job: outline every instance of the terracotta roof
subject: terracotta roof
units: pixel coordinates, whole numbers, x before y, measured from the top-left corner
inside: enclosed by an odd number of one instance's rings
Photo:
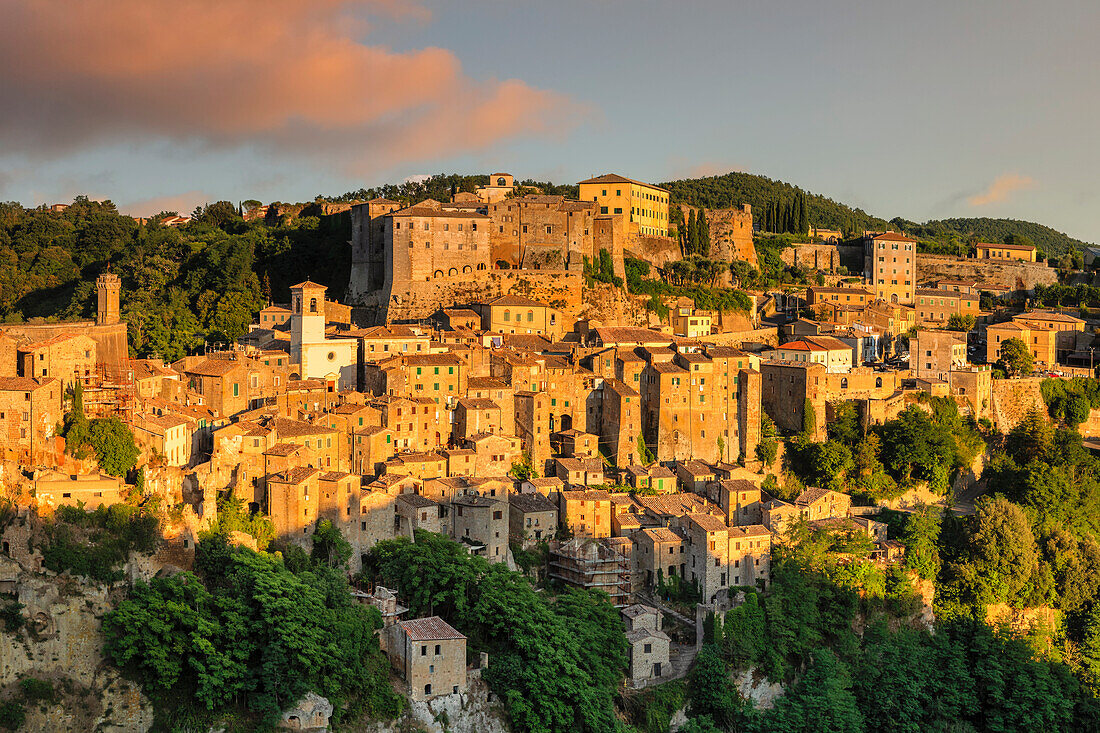
[[[418,494],[401,494],[395,500],[416,508],[423,508],[433,506],[438,506],[438,503],[428,497]]]
[[[633,644],[649,639],[656,638],[669,641],[671,640],[663,631],[650,629],[636,629],[625,633],[627,640]]]
[[[675,542],[682,541],[683,538],[672,530],[666,527],[659,527],[655,528],[647,528],[640,531],[655,542]]]
[[[467,410],[497,410],[501,409],[499,405],[491,399],[485,398],[464,398],[457,401],[462,406]]]
[[[508,497],[509,504],[517,511],[524,513],[552,511],[556,511],[557,507],[550,499],[543,495],[538,493],[531,494],[513,494]]]
[[[0,377],[0,391],[33,391],[43,386],[48,385],[57,380],[51,378],[41,379],[25,377]]]
[[[318,469],[310,467],[295,467],[285,472],[276,474],[269,477],[268,482],[272,481],[282,483],[297,484],[301,483],[317,473],[319,473]]]
[[[235,360],[212,358],[203,361],[188,369],[183,370],[185,373],[203,376],[224,376],[230,373],[234,370],[242,366],[241,362]]]
[[[685,515],[686,520],[706,532],[721,531],[728,529],[728,527],[724,521],[718,517],[714,515],[703,513],[693,512]]]
[[[810,504],[828,496],[834,492],[826,489],[815,487],[808,487],[795,499],[795,503],[804,504]]]
[[[895,232],[886,232],[873,237],[871,238],[874,240],[898,241],[905,242],[914,243],[917,241]]]
[[[1031,245],[1022,245],[987,243],[979,242],[975,245],[977,249],[991,249],[1004,249],[1020,251],[1035,251],[1037,246]]]
[[[604,174],[599,176],[578,182],[578,185],[585,184],[620,183],[631,183],[662,191],[668,193],[666,189],[661,188],[657,186],[632,179],[616,174]]]
[[[284,418],[276,418],[269,424],[281,438],[306,436],[321,435],[329,434],[335,431],[331,428],[301,421]]]
[[[428,218],[452,218],[475,219],[488,219],[488,215],[470,211],[461,211],[450,209],[436,208],[424,205],[422,201],[421,203],[391,212],[386,215],[395,218],[421,217]]]
[[[448,640],[466,639],[466,637],[437,616],[402,621],[398,624],[411,641]]]
[[[302,282],[295,285],[290,286],[291,289],[302,288],[327,290],[327,287],[311,281],[308,279]]]

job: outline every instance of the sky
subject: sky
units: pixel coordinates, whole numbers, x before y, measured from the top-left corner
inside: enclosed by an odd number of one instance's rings
[[[885,218],[1008,217],[1036,221],[1090,242],[1100,242],[1100,145],[1100,45],[1094,42],[1100,7],[1096,0],[939,0],[579,1],[423,0],[0,0],[0,198],[30,205],[69,201],[78,194],[111,199],[126,213],[145,215],[220,200],[303,201],[425,174],[510,172],[519,178],[571,182],[610,171],[653,182],[739,170],[781,179]]]

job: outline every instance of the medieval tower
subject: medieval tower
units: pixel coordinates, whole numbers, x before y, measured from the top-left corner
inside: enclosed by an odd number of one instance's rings
[[[96,325],[113,325],[120,322],[120,296],[121,282],[119,276],[106,271],[97,278],[96,283],[98,296]]]

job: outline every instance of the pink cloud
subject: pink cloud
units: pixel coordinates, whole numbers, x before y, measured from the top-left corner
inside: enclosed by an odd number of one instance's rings
[[[475,80],[465,75],[454,53],[436,47],[401,53],[355,40],[368,32],[371,14],[426,20],[430,14],[410,0],[156,0],[4,0],[5,21],[0,28],[0,98],[5,100],[5,113],[0,116],[0,146],[29,154],[50,155],[110,142],[165,139],[217,147],[255,145],[275,151],[323,156],[324,162],[359,171],[406,160],[468,152],[514,136],[551,134],[575,121],[581,109],[562,94],[532,88],[519,80]]]
[[[966,200],[971,207],[980,207],[1004,201],[1013,193],[1034,187],[1036,182],[1029,176],[1012,173],[1007,173],[996,178],[983,192],[973,195]]]

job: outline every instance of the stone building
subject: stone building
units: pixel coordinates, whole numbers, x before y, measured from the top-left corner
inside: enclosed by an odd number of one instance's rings
[[[358,389],[358,341],[353,338],[328,338],[326,334],[325,287],[308,281],[291,286],[290,349],[290,360],[299,366],[301,377],[307,379],[322,378],[336,383],[339,389]]]
[[[771,531],[760,525],[731,528],[719,517],[703,513],[689,513],[678,519],[678,524],[686,536],[684,579],[697,585],[705,602],[715,602],[720,591],[727,591],[732,586],[751,586],[759,583],[767,583],[770,577]]]
[[[561,312],[535,300],[515,295],[503,295],[482,303],[476,304],[472,307],[480,312],[482,320],[481,329],[503,334],[534,334],[545,335],[554,340],[558,339],[566,330]]]
[[[661,629],[661,614],[657,608],[641,604],[633,604],[622,609],[622,613],[627,632],[644,629],[657,630]]]
[[[573,588],[601,590],[607,593],[616,607],[627,606],[630,592],[631,566],[629,558],[616,547],[613,539],[574,538],[560,543],[552,543],[550,547],[549,577]]]
[[[34,481],[35,495],[41,504],[53,506],[82,506],[89,511],[93,511],[101,506],[109,506],[123,501],[123,482],[120,478],[101,473],[87,474],[66,474],[52,470],[36,472]]]
[[[383,287],[387,266],[385,238],[386,228],[385,216],[404,207],[401,202],[379,197],[351,207],[352,237],[351,241],[352,249],[351,275],[349,285],[349,298],[354,302],[358,302],[366,295]]]
[[[80,334],[63,334],[41,341],[22,344],[17,347],[18,371],[19,376],[39,378],[53,378],[61,380],[66,387],[72,386],[77,381],[87,385],[97,374],[97,343],[90,337]]]
[[[913,305],[916,280],[916,241],[895,232],[889,231],[881,234],[864,237],[864,276],[868,288],[875,293],[875,298],[891,303]]]
[[[950,290],[916,289],[914,306],[920,323],[924,323],[946,325],[952,315],[969,315],[976,318],[979,313],[979,296]]]
[[[1022,245],[987,243],[979,242],[976,246],[976,258],[981,259],[1008,260],[1016,260],[1028,262],[1037,262],[1037,248],[1033,245]]]
[[[480,496],[460,496],[453,500],[450,514],[451,520],[451,536],[460,541],[471,541],[481,544],[484,548],[483,556],[491,562],[508,562],[509,516],[509,502]]]
[[[640,628],[625,632],[629,647],[629,663],[631,686],[636,689],[660,682],[671,674],[670,655],[671,639],[660,629]]]
[[[24,465],[36,465],[53,451],[46,443],[53,435],[54,428],[62,421],[62,382],[54,378],[0,377],[0,456],[7,460],[14,460]]]
[[[947,381],[951,370],[965,368],[967,364],[966,333],[923,329],[918,331],[915,338],[910,341],[910,368],[915,378],[922,379],[935,379]]]
[[[466,660],[466,637],[437,616],[397,622],[389,630],[389,641],[386,646],[392,664],[401,674],[408,686],[408,694],[411,700],[429,700],[443,695],[465,693],[467,689]]]
[[[750,204],[741,205],[723,209],[706,209],[705,215],[708,226],[711,246],[709,258],[729,262],[736,260],[744,261],[756,268],[757,262],[755,247],[753,243],[753,218]]]
[[[560,494],[560,510],[559,517],[562,525],[573,537],[607,537],[611,535],[612,525],[611,520],[612,504],[610,495],[604,490],[562,490]]]
[[[750,368],[750,358],[736,349],[725,347],[709,347],[703,352],[675,351],[658,348],[645,348],[642,353],[648,362],[641,375],[642,429],[647,448],[663,460],[696,458],[707,462],[736,460],[743,456],[751,459],[759,440],[760,410],[760,373]]]
[[[583,259],[597,256],[594,219],[597,213],[597,204],[591,201],[570,201],[561,196],[527,195],[491,203],[487,208],[491,223],[489,235],[493,267],[501,269],[568,270],[579,272],[583,269]]]
[[[615,174],[606,174],[579,182],[579,198],[583,201],[593,201],[599,208],[597,213],[620,218],[626,232],[635,232],[644,236],[669,236],[669,193],[664,189]]]
[[[539,493],[508,495],[509,510],[510,541],[528,549],[545,540],[551,540],[556,537],[558,524],[558,507],[553,501]]]
[[[1077,334],[1083,331],[1085,324],[1083,320],[1055,312],[1034,311],[1015,316],[1010,322],[987,325],[987,362],[992,364],[1000,359],[1002,343],[1012,338],[1022,340],[1029,348],[1036,362],[1049,366],[1060,363],[1074,350]]]

